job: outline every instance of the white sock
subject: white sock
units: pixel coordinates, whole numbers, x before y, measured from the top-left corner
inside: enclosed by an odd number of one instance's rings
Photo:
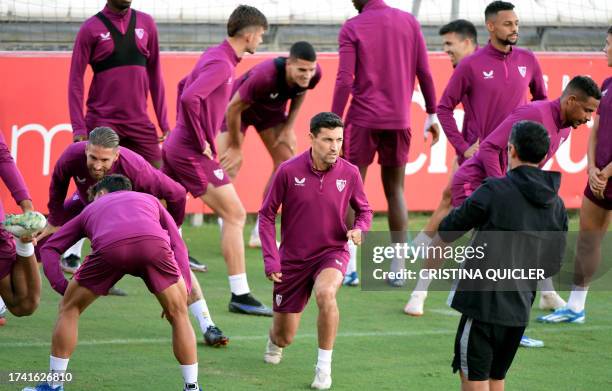
[[[395,258],[391,260],[390,270],[391,272],[395,272],[396,273],[402,271],[405,267],[405,259],[401,258]]]
[[[69,359],[58,358],[51,355],[50,358],[50,367],[51,373],[65,373],[68,365]],[[52,388],[58,387],[63,385],[63,382],[53,381],[48,383]]]
[[[247,279],[246,273],[239,273],[241,274],[232,275],[228,277],[230,285],[230,289],[233,294],[238,295],[249,294],[250,290]]]
[[[1,316],[6,312],[7,308],[4,301],[3,300],[1,296],[0,298],[0,316]]]
[[[181,370],[185,385],[195,385],[197,388],[187,388],[192,389],[199,390],[198,383],[198,363],[187,365],[180,365]]]
[[[220,217],[219,216],[217,220],[219,227],[219,228],[222,232],[223,226],[223,219]]]
[[[259,237],[259,216],[257,216],[254,226],[251,232],[251,236],[254,237]]]
[[[584,287],[574,285],[569,297],[567,304],[567,308],[575,312],[579,312],[583,311],[585,307],[588,290],[588,286]]]
[[[318,356],[317,365],[316,365],[319,369],[327,372],[331,372],[331,370],[332,354],[333,350],[326,350],[318,348]]]
[[[182,227],[178,227],[178,231],[181,238],[183,237],[182,234]]]
[[[540,290],[541,294],[547,294],[545,295],[552,294],[556,294],[555,287],[554,289],[553,281],[551,277],[550,277],[538,282],[538,287]]]
[[[79,257],[80,258],[82,253],[82,249],[85,239],[86,238],[82,238],[65,252],[63,255],[64,259],[70,255],[75,255]]]
[[[429,273],[428,271],[426,272],[424,271],[419,273],[420,275],[416,285],[413,292],[422,292],[427,293],[429,286],[430,285],[432,281],[429,277]],[[426,278],[420,278],[422,277],[428,277]]]
[[[207,328],[215,325],[210,315],[208,307],[206,302],[204,298],[203,298],[189,305],[189,308],[194,317],[197,319],[200,326],[202,333],[206,332]]]
[[[349,258],[349,264],[348,262],[346,273],[347,275],[353,272],[357,272],[357,247],[353,242],[352,240],[348,240]]]
[[[21,256],[22,257],[29,257],[34,254],[34,245],[31,243],[26,243],[22,242],[19,238],[15,238],[16,251],[17,255]]]
[[[418,233],[418,234],[414,239],[412,243],[413,246],[416,247],[422,246],[426,248],[427,247],[431,244],[432,240],[425,232],[422,231]]]

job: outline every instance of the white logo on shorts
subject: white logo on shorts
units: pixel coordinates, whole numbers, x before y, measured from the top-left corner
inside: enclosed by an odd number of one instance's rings
[[[338,261],[340,260],[335,259],[336,264],[339,264],[337,265],[342,266],[342,262]]]
[[[280,306],[282,302],[282,295],[278,294],[276,294],[276,298],[275,299],[277,306]]]
[[[346,180],[344,179],[337,179],[336,182],[336,186],[339,192],[342,192],[344,189],[346,185]]]
[[[519,73],[520,73],[523,78],[526,76],[527,68],[526,66],[518,66]]]
[[[484,71],[482,72],[483,74],[484,79],[493,79],[494,75],[494,71],[492,70],[488,72]]]
[[[270,96],[271,99],[276,99],[278,97],[279,93],[278,92],[276,93],[271,93]]]
[[[300,179],[299,180],[296,176],[295,178],[294,176],[295,186],[305,186],[305,177]]]
[[[223,169],[217,169],[213,171],[214,175],[220,180],[223,180],[224,176],[224,174]]]
[[[104,41],[109,40],[111,39],[110,34],[110,32],[106,32],[108,33],[100,33],[100,37],[101,39],[99,40]]]
[[[81,178],[77,176],[75,177],[77,182],[83,184],[81,183],[85,183],[86,182],[86,178]]]
[[[136,36],[140,39],[142,39],[144,35],[144,29],[140,28],[136,28],[135,30]]]

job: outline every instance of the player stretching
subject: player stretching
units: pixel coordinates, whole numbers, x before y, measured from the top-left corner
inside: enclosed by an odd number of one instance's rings
[[[321,68],[316,62],[316,52],[310,43],[301,41],[292,45],[288,57],[279,57],[262,62],[243,74],[234,84],[232,91],[232,98],[228,106],[226,116],[217,139],[217,145],[221,165],[232,178],[236,178],[242,162],[242,154],[241,147],[248,127],[253,125],[273,160],[273,171],[264,191],[265,196],[272,176],[280,164],[296,154],[296,139],[294,131],[295,122],[306,96],[307,90],[315,88],[322,76]],[[249,247],[261,247],[257,220],[251,233]],[[286,114],[288,100],[292,101]]]

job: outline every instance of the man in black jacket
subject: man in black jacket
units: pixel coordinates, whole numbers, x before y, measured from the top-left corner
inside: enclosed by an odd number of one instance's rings
[[[560,269],[565,247],[565,237],[568,223],[566,210],[558,193],[561,175],[557,172],[544,172],[537,165],[546,157],[550,141],[547,131],[540,123],[522,120],[513,126],[508,146],[511,170],[503,178],[489,178],[458,208],[454,209],[441,223],[439,235],[444,242],[450,243],[471,229],[475,230],[471,246],[485,248],[483,259],[467,259],[462,265],[464,271],[481,272],[483,279],[458,279],[451,306],[462,314],[455,341],[455,354],[452,366],[455,372],[460,370],[462,390],[504,390],[504,377],[512,362],[529,319],[529,313],[535,297],[537,280],[556,274]],[[516,271],[511,277],[503,277],[504,271]]]

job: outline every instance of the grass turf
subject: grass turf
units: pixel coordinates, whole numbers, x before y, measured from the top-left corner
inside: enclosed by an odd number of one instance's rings
[[[459,317],[445,305],[447,292],[430,292],[426,307],[426,316],[414,319],[403,314],[402,309],[409,294],[408,288],[385,292],[363,292],[358,288],[342,288],[338,300],[341,313],[341,322],[333,359],[333,390],[446,390],[459,388],[458,376],[452,374],[450,366],[455,332]],[[159,305],[140,280],[127,276],[117,285],[129,292],[129,296],[100,298],[82,316],[79,332],[79,344],[70,362],[69,370],[74,376],[73,382],[66,385],[66,390],[180,390],[182,383],[180,372],[172,353],[169,324],[161,318]],[[286,349],[281,365],[271,366],[263,363],[262,356],[271,319],[232,314],[226,310],[230,295],[225,269],[218,242],[220,233],[215,223],[199,227],[184,227],[185,238],[193,254],[209,265],[210,272],[197,275],[205,293],[214,321],[231,339],[229,347],[216,349],[202,345],[202,335],[194,321],[194,328],[199,341],[198,349],[201,386],[208,390],[307,390],[313,377],[316,360],[316,306],[311,300],[303,316],[301,326],[294,343]],[[610,365],[612,358],[612,316],[608,309],[609,292],[590,292],[588,299],[587,323],[583,325],[541,325],[534,321],[542,312],[534,308],[528,336],[545,340],[546,347],[541,349],[520,349],[506,380],[508,390],[611,390]],[[58,297],[43,276],[43,289],[40,307],[33,316],[22,318],[8,317],[8,324],[0,329],[0,390],[20,390],[24,383],[8,383],[8,372],[47,371],[51,335],[57,314]],[[271,284],[264,278],[260,250],[247,249],[247,268],[253,293],[267,303],[271,304]],[[427,215],[411,215],[410,227],[415,230],[424,226]],[[373,229],[385,230],[386,218],[377,216]],[[573,215],[570,229],[577,229],[577,216]]]

